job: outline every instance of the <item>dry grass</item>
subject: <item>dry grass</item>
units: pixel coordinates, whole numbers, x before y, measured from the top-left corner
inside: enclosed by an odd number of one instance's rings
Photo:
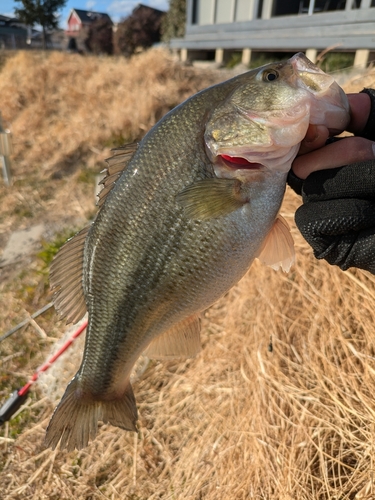
[[[0,88],[0,108],[5,126],[11,129],[14,141],[14,186],[12,190],[5,189],[0,181],[1,212],[0,217],[0,234],[5,234],[11,229],[30,225],[30,221],[47,220],[52,223],[67,221],[87,219],[94,212],[94,176],[105,167],[104,159],[110,155],[110,149],[141,137],[165,113],[187,97],[215,81],[214,74],[181,67],[162,51],[151,51],[129,61],[122,58],[101,58],[54,52],[45,54],[41,53],[20,52],[14,57],[8,58],[1,73]],[[89,191],[88,182],[93,187]]]
[[[4,427],[0,438],[1,464],[1,488],[3,500],[34,499],[127,499],[131,500],[172,499],[210,500],[223,499],[318,500],[374,499],[375,413],[374,389],[375,385],[375,277],[354,269],[344,273],[316,259],[293,225],[293,214],[300,200],[288,190],[283,212],[292,227],[297,253],[297,264],[288,275],[280,274],[255,263],[247,276],[220,301],[206,313],[203,324],[203,351],[196,359],[183,362],[150,363],[134,386],[140,412],[140,436],[135,436],[110,426],[102,426],[97,439],[81,452],[53,452],[43,448],[44,432],[53,407],[41,388],[32,392],[29,402],[17,418]],[[43,338],[31,327],[1,345],[3,360],[1,390],[3,394],[44,359],[49,351],[52,337],[61,335],[65,328],[51,313],[38,321],[48,332],[49,339]],[[33,261],[25,277],[17,275],[2,286],[1,306],[10,310],[31,307],[30,297],[19,287],[27,285],[33,290],[34,306],[46,299],[42,288],[37,295],[37,261]],[[71,368],[64,361],[63,372],[56,369],[57,381],[45,380],[57,392],[63,389],[69,370],[74,372],[79,344],[69,355]],[[103,128],[87,134],[77,117],[70,117],[80,130],[82,149],[89,143],[98,146]],[[56,196],[65,199],[61,193],[69,187],[78,195],[77,172],[57,181]],[[375,74],[371,73],[348,84],[349,91],[358,91],[364,86],[374,86]],[[45,154],[49,148],[35,140],[29,151]],[[105,77],[115,78],[105,65],[121,66],[120,62],[104,60]],[[96,69],[98,81],[102,63],[88,58],[87,65]],[[4,330],[10,319],[2,313],[0,323]],[[65,220],[76,217],[74,210],[60,216]],[[63,72],[63,55],[55,55],[61,60],[57,70]],[[128,137],[137,136],[142,129],[135,127]],[[140,119],[147,127],[155,117]],[[33,164],[32,175],[42,177]],[[66,133],[64,141],[77,141]],[[21,168],[27,176],[27,159]],[[10,68],[22,74],[16,63]],[[76,64],[74,58],[66,61],[67,65]],[[154,58],[145,54],[149,65]],[[268,351],[271,336],[273,351]],[[169,73],[184,71],[178,67]],[[140,59],[133,63],[142,66]]]

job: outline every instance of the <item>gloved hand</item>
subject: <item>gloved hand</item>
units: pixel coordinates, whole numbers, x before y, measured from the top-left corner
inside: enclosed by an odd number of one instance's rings
[[[369,161],[338,168],[314,172],[303,182],[302,191],[302,197],[304,204],[296,211],[295,218],[296,223],[302,235],[312,247],[316,258],[327,260],[330,264],[334,264],[345,270],[351,267],[366,269],[375,275],[375,161]],[[293,174],[289,174],[289,182],[292,187],[294,183]]]
[[[353,267],[365,269],[375,274],[375,155],[368,140],[352,138],[332,143],[318,150],[299,157],[296,162],[296,170],[302,178],[304,165],[309,174],[306,179],[298,178],[292,170],[288,177],[288,183],[297,193],[302,195],[303,204],[295,214],[296,223],[301,233],[314,250],[314,255],[319,259],[323,258],[331,264],[337,265],[344,270]],[[375,139],[375,91],[366,88],[365,93],[369,95],[371,103],[366,126],[356,133],[367,139]],[[332,168],[347,148],[347,154],[343,157],[350,158],[351,164],[337,168]],[[317,165],[320,170],[314,171]],[[366,160],[366,156],[372,158]]]

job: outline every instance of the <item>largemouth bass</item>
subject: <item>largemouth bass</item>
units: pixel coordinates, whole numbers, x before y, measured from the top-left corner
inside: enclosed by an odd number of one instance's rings
[[[288,270],[294,259],[293,242],[287,225],[278,214],[285,190],[287,173],[310,124],[322,124],[333,130],[344,130],[349,120],[349,104],[341,88],[302,54],[297,54],[285,62],[266,65],[199,92],[165,115],[145,136],[138,146],[120,148],[108,162],[108,170],[99,202],[100,208],[94,223],[79,233],[62,248],[53,263],[51,273],[52,288],[56,290],[56,309],[70,321],[78,321],[88,310],[88,326],[82,363],[57,407],[47,429],[46,444],[54,448],[58,445],[69,450],[80,449],[96,436],[98,420],[136,432],[137,412],[130,376],[134,364],[142,353],[155,358],[190,357],[199,353],[200,313],[214,303],[242,278],[256,257],[273,267]]]

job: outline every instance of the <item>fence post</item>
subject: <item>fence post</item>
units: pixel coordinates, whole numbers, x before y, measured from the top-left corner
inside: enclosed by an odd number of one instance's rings
[[[2,126],[2,118],[0,112],[0,162],[2,165],[3,175],[4,179],[4,183],[9,187],[11,183],[11,163],[10,156],[12,152],[12,148],[11,135],[9,130],[4,130]]]

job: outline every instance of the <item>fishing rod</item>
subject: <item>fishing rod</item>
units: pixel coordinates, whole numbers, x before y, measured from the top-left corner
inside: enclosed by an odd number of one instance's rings
[[[33,319],[34,319],[45,312],[49,309],[54,305],[52,301],[45,306],[34,313],[31,316],[20,323],[0,337],[0,343],[7,338],[16,332],[24,326],[26,326]]]
[[[50,357],[47,361],[38,368],[28,382],[21,388],[13,392],[9,398],[0,408],[0,425],[9,420],[27,399],[29,389],[38,378],[40,374],[48,369],[68,348],[79,335],[86,329],[88,323],[87,318],[62,346],[58,350],[55,354]]]

